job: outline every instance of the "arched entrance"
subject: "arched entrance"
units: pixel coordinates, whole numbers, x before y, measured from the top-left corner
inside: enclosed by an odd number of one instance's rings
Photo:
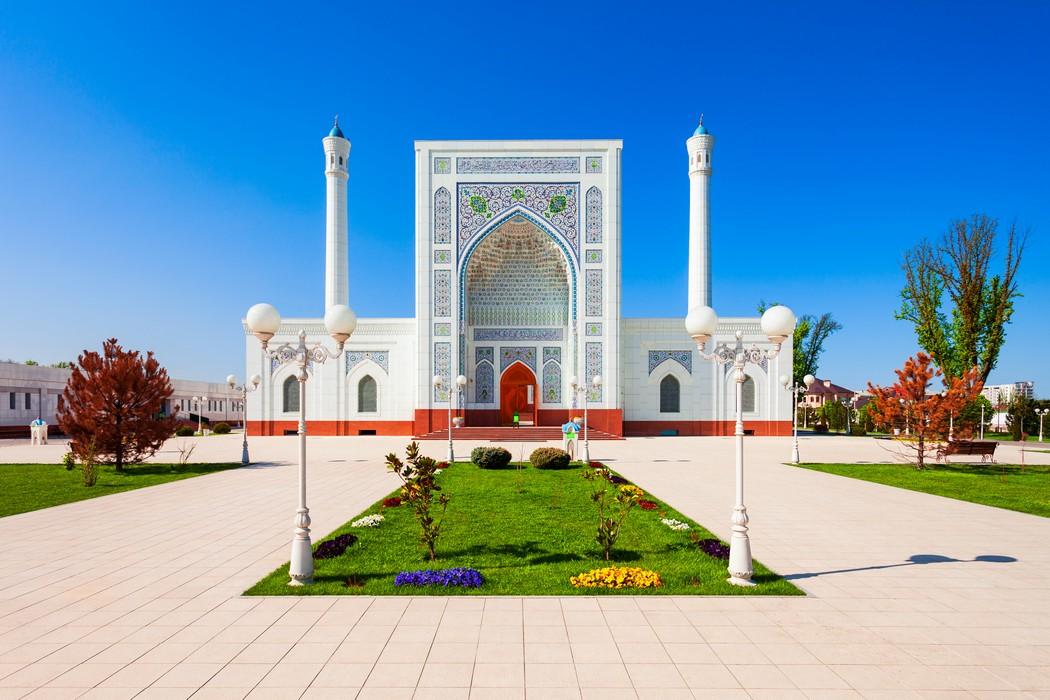
[[[526,366],[519,362],[514,362],[502,375],[500,381],[500,424],[505,425],[512,425],[514,412],[518,413],[521,424],[537,425],[538,388],[535,374]]]

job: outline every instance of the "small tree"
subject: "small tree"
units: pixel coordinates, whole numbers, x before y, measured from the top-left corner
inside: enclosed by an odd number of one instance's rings
[[[913,454],[917,469],[923,469],[927,459],[935,453],[948,436],[951,417],[959,414],[979,393],[982,386],[976,366],[961,377],[946,379],[944,392],[930,394],[931,380],[942,377],[941,370],[933,366],[930,356],[920,352],[913,358],[909,358],[902,369],[896,370],[897,382],[889,387],[879,387],[869,383],[872,399],[870,413],[875,423],[888,429],[901,428],[901,432],[896,438],[905,450]]]
[[[630,512],[645,493],[639,488],[629,484],[616,485],[611,481],[612,473],[603,466],[592,469],[587,469],[582,473],[583,478],[591,482],[593,486],[591,497],[598,510],[598,524],[596,540],[602,549],[605,561],[610,561],[611,551],[618,538],[624,523]]]
[[[102,356],[90,350],[81,354],[63,393],[63,403],[58,412],[58,421],[63,431],[71,437],[70,448],[81,460],[86,460],[90,451],[95,451],[99,463],[114,464],[117,471],[122,471],[125,464],[138,462],[153,455],[174,430],[175,419],[161,416],[164,403],[172,394],[172,387],[166,371],[149,351],[143,358],[138,351],[125,351],[114,338],[104,342]]]
[[[406,462],[402,462],[394,453],[387,454],[386,461],[388,470],[396,474],[402,482],[402,499],[413,507],[415,516],[421,528],[420,542],[426,547],[430,560],[436,560],[436,542],[440,534],[441,525],[450,497],[443,493],[435,499],[435,493],[441,491],[441,487],[435,483],[436,461],[419,453],[419,444],[413,441],[406,448]],[[441,508],[440,518],[436,518],[430,513],[436,501]]]

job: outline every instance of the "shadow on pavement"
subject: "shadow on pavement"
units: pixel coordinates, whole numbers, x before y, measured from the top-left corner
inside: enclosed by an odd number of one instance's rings
[[[782,577],[786,580],[797,580],[833,574],[867,571],[909,566],[943,563],[967,563],[974,562],[997,563],[1010,563],[1018,561],[1015,557],[1003,555],[980,555],[971,560],[962,560],[942,555],[930,554],[917,554],[911,556],[904,562],[846,569],[790,574]]]

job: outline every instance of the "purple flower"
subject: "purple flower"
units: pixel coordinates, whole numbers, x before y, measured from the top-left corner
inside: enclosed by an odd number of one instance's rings
[[[394,586],[421,586],[438,585],[448,587],[454,587],[477,588],[481,586],[484,580],[480,572],[474,569],[457,567],[447,569],[400,572],[395,579]]]
[[[618,475],[613,474],[608,477],[608,481],[613,484],[620,485],[629,485],[632,483],[630,481]]]
[[[336,557],[344,553],[347,548],[354,544],[358,540],[356,535],[347,533],[321,543],[317,548],[314,554],[314,559],[328,559]]]
[[[701,540],[697,543],[701,550],[710,556],[719,559],[727,560],[729,557],[729,547],[718,539],[712,539],[711,538]]]

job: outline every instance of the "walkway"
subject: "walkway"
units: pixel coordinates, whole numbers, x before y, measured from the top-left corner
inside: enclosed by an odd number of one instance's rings
[[[294,438],[253,439],[253,456],[268,463],[0,520],[0,698],[297,698],[500,698],[1050,698],[1050,520],[783,466],[789,447],[786,438],[749,439],[748,496],[755,556],[811,592],[807,598],[241,598],[240,592],[287,559],[294,501]],[[732,441],[724,438],[655,438],[592,444],[593,454],[725,537],[732,489]],[[382,454],[401,447],[403,440],[380,438],[311,438],[310,502],[316,536],[328,532],[395,486],[380,464]],[[824,437],[803,440],[803,457],[816,461],[885,460],[890,455],[874,440]],[[193,458],[220,460],[239,456],[239,436],[204,438]],[[0,442],[0,461],[24,461],[27,447]],[[424,450],[443,457],[441,443],[425,443]],[[1026,460],[1050,462],[1050,454],[1029,453]]]

